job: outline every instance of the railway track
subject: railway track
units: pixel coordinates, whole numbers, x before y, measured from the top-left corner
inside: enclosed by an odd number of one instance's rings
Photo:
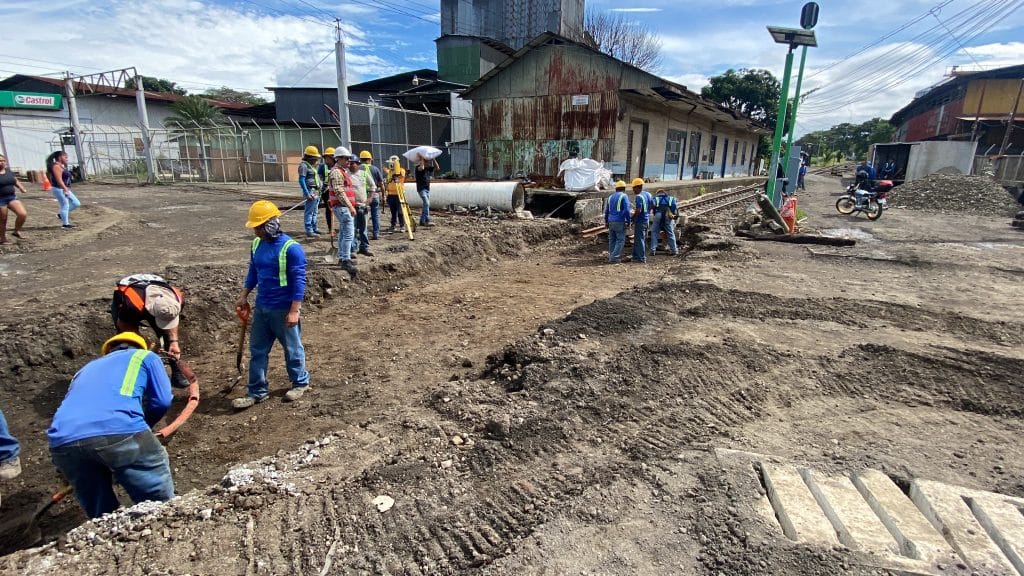
[[[690,218],[705,215],[745,202],[753,200],[761,189],[763,185],[752,185],[704,195],[684,202],[679,202],[679,212]],[[602,226],[586,229],[581,232],[582,237],[592,237],[607,231],[607,226]]]

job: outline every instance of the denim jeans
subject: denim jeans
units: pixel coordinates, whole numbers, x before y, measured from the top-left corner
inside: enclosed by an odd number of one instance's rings
[[[286,326],[287,309],[278,310],[255,306],[251,320],[248,395],[253,398],[264,398],[269,392],[266,376],[269,354],[275,341],[279,341],[284,349],[285,363],[289,379],[293,387],[298,388],[308,386],[310,377],[305,367],[305,353],[301,338],[301,324],[291,327]]]
[[[312,200],[306,199],[304,206],[304,226],[306,234],[312,234],[317,231],[317,224],[319,205],[319,196],[315,196]]]
[[[73,487],[76,498],[90,519],[118,509],[119,504],[111,483],[116,480],[125,490],[135,503],[148,500],[165,501],[174,497],[174,488],[167,452],[150,430],[134,433],[91,437],[51,449],[51,460]]]
[[[650,242],[652,255],[658,249],[660,232],[664,230],[667,236],[667,240],[668,246],[672,254],[676,254],[678,250],[675,234],[675,220],[671,219],[668,215],[656,214],[654,217],[651,232],[651,238]]]
[[[357,207],[357,211],[354,220],[354,234],[351,246],[352,252],[369,249],[369,241],[366,231],[367,220],[366,222],[367,206]]]
[[[379,237],[380,231],[380,219],[381,203],[378,195],[370,204],[370,212],[372,229],[372,236],[375,238]]]
[[[70,225],[69,215],[70,211],[76,209],[80,206],[80,202],[75,195],[70,189],[66,197],[62,189],[58,187],[54,187],[50,191],[59,204],[59,216],[63,225]]]
[[[398,226],[404,226],[404,218],[402,213],[400,200],[397,195],[389,195],[387,198],[387,203],[391,214],[390,223],[391,228],[395,228],[397,223]]]
[[[608,249],[609,253],[609,262],[616,262],[620,260],[624,248],[626,236],[626,222],[610,222],[607,224],[609,231],[609,245]]]
[[[636,219],[634,222],[634,233],[632,255],[633,261],[646,262],[646,241],[648,226],[648,220]]]
[[[427,224],[430,220],[430,212],[429,189],[417,191],[422,201],[422,207],[419,222],[421,224]]]
[[[20,444],[10,433],[8,426],[3,414],[2,410],[0,410],[0,463],[8,461],[18,457],[20,453]]]
[[[338,234],[337,238],[338,248],[338,257],[340,261],[350,260],[354,234],[354,228],[353,217],[347,207],[343,205],[338,205],[333,208],[334,214],[338,222]]]

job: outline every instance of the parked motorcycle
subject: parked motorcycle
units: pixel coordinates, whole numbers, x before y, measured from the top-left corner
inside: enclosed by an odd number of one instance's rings
[[[862,211],[871,220],[876,220],[881,217],[883,211],[888,208],[888,193],[893,187],[893,182],[889,180],[880,180],[874,181],[858,180],[847,188],[846,193],[837,200],[836,208],[839,213],[847,215]]]

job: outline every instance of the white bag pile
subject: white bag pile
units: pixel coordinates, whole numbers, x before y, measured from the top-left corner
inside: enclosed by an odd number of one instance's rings
[[[561,163],[558,174],[564,174],[565,189],[571,191],[585,191],[608,188],[612,187],[612,175],[610,171],[604,168],[603,163],[589,158],[570,158]]]

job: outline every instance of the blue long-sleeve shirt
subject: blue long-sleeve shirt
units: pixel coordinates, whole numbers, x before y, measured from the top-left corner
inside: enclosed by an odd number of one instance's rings
[[[605,222],[623,222],[630,223],[631,203],[628,196],[623,191],[616,191],[607,199],[605,209]]]
[[[645,190],[643,190],[635,196],[635,207],[637,215],[635,217],[636,220],[645,222],[649,220],[649,214],[652,208],[653,202],[653,196]]]
[[[255,251],[251,251],[250,263],[244,286],[247,290],[257,289],[255,304],[261,307],[277,310],[289,309],[294,301],[303,301],[306,282],[306,256],[301,246],[285,234],[280,234],[277,238],[270,240],[261,240],[257,243]],[[282,248],[288,243],[285,255],[285,282],[281,282],[280,256]]]
[[[148,429],[162,418],[171,405],[172,395],[170,382],[160,358],[153,352],[132,348],[115,351],[89,362],[74,376],[64,399],[54,416],[47,434],[51,448],[92,437],[120,434],[134,434]]]

